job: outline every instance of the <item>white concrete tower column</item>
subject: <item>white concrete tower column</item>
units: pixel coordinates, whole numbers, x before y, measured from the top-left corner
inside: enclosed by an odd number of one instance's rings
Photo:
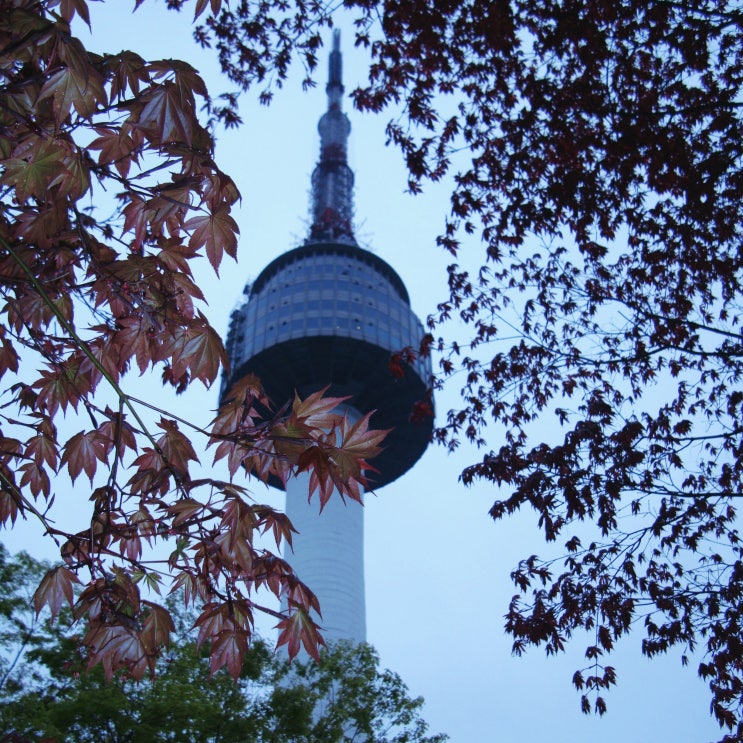
[[[364,507],[356,501],[346,498],[344,503],[336,490],[320,513],[320,501],[317,492],[308,503],[310,473],[302,473],[286,482],[286,513],[299,533],[293,536],[293,552],[287,549],[284,556],[294,569],[299,578],[317,595],[321,607],[322,617],[314,617],[320,626],[326,642],[346,640],[356,643],[366,642],[366,624],[364,570]],[[362,416],[350,407],[343,408],[351,422],[355,422]]]

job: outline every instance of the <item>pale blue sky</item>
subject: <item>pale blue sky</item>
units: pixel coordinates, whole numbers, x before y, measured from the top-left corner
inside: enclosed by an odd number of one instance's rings
[[[486,514],[497,493],[485,485],[466,490],[457,481],[459,471],[477,456],[465,450],[452,457],[439,448],[431,447],[410,473],[368,499],[366,509],[366,570],[368,639],[379,650],[383,665],[401,674],[413,694],[426,697],[424,715],[435,732],[447,732],[454,743],[549,741],[555,743],[706,742],[721,735],[708,714],[709,693],[692,668],[683,670],[677,655],[651,662],[639,656],[641,633],[621,643],[611,663],[618,669],[619,686],[607,696],[609,711],[603,719],[583,716],[569,679],[582,662],[584,642],[579,637],[566,656],[547,660],[539,649],[518,660],[510,655],[511,640],[503,634],[503,616],[514,590],[508,576],[518,558],[547,551],[529,513],[497,524]],[[247,96],[242,99],[243,128],[219,136],[217,163],[234,178],[244,198],[236,213],[241,231],[239,263],[225,262],[220,280],[214,278],[205,260],[197,278],[209,301],[208,314],[215,328],[226,332],[228,318],[245,284],[279,253],[300,243],[307,226],[309,178],[318,154],[317,121],[325,106],[326,54],[322,52],[317,89],[302,94],[300,70],[266,109]],[[346,107],[352,123],[349,158],[356,175],[356,236],[399,271],[408,288],[414,309],[422,319],[445,297],[445,266],[451,259],[435,247],[435,236],[443,224],[447,204],[445,184],[414,198],[405,194],[405,176],[398,153],[384,146],[384,118],[358,115]],[[198,49],[190,38],[190,12],[168,13],[161,2],[149,0],[132,16],[128,0],[92,4],[94,41],[85,40],[93,50],[131,49],[148,58],[184,58],[203,73],[212,94],[228,88],[211,54]],[[216,392],[194,392],[172,403],[180,416],[195,414],[205,421],[216,402]],[[347,92],[363,79],[363,54],[353,49],[348,29],[343,38],[344,74]],[[24,526],[2,537],[11,549],[25,548],[40,557],[51,556],[33,529]],[[163,397],[156,376],[147,385],[150,400]],[[281,504],[281,495],[257,486],[261,498]],[[445,395],[436,400],[439,412],[456,403]],[[480,260],[475,241],[467,249],[473,260]],[[500,446],[498,430],[490,432],[491,447]],[[269,636],[271,620],[260,627]]]

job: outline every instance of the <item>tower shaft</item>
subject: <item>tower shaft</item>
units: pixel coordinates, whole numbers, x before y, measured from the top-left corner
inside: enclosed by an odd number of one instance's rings
[[[293,551],[287,558],[301,579],[317,595],[321,605],[322,617],[314,617],[323,628],[323,635],[326,642],[349,640],[355,643],[366,642],[366,623],[364,569],[364,508],[353,500],[343,501],[335,492],[320,513],[318,498],[308,501],[309,473],[305,472],[288,480],[286,488],[286,513],[298,532]],[[345,406],[345,414],[354,421],[360,417],[359,413]]]

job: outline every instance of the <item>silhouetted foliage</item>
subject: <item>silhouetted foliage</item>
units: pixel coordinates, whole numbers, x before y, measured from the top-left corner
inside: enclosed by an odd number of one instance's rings
[[[573,677],[585,710],[605,711],[602,690],[614,683],[615,671],[605,660],[616,640],[635,628],[644,633],[643,652],[650,657],[674,647],[703,656],[697,672],[709,681],[713,714],[734,740],[742,738],[743,568],[735,513],[743,469],[740,306],[741,282],[743,6],[724,0],[678,3],[661,0],[523,0],[444,2],[348,0],[343,5],[356,21],[356,43],[370,48],[369,83],[351,93],[359,109],[391,112],[387,135],[405,157],[412,192],[445,177],[452,185],[451,210],[438,243],[458,260],[448,268],[450,295],[430,318],[430,334],[421,351],[439,353],[439,383],[461,384],[461,406],[448,412],[436,437],[451,449],[465,439],[488,452],[462,473],[463,482],[491,481],[499,493],[490,514],[496,521],[524,508],[534,511],[554,558],[527,557],[512,573],[517,590],[505,621],[517,654],[534,644],[556,653],[575,633],[592,637],[586,650],[589,665]],[[216,46],[225,70],[242,86],[265,80],[267,68],[283,71],[294,50],[310,69],[321,26],[330,11],[296,2],[279,12],[272,5],[225,7],[196,34]],[[264,30],[233,42],[246,21]],[[291,14],[303,15],[295,39]]]
[[[465,484],[481,479],[498,487],[493,519],[532,508],[549,544],[547,558],[528,556],[512,573],[517,590],[505,621],[518,653],[535,644],[555,653],[575,634],[589,634],[588,665],[573,676],[585,710],[605,711],[602,690],[614,683],[615,669],[605,661],[616,640],[638,626],[647,656],[674,648],[703,655],[696,669],[710,684],[712,712],[731,740],[741,738],[743,565],[734,509],[743,471],[740,308],[742,163],[741,102],[743,10],[739,2],[712,0],[685,4],[659,0],[526,0],[386,3],[347,0],[343,7],[356,19],[357,43],[369,48],[372,59],[368,84],[351,94],[360,110],[390,111],[388,139],[402,150],[414,192],[445,177],[452,185],[451,210],[438,243],[457,260],[448,268],[449,294],[431,317],[421,352],[439,353],[439,384],[463,379],[461,405],[449,412],[436,437],[447,447],[469,440],[486,450],[461,476]],[[91,148],[69,150],[68,127],[124,95],[123,85],[141,86],[143,107],[124,96],[115,112],[123,121],[100,133],[99,167],[116,176],[121,154],[146,145],[183,163],[166,195],[123,188],[127,233],[136,252],[143,229],[167,267],[173,264],[164,217],[192,199],[207,210],[183,230],[216,261],[232,245],[226,211],[236,196],[208,159],[190,159],[170,140],[205,141],[191,118],[160,116],[184,85],[201,94],[189,71],[141,66],[130,58],[95,59],[81,86],[78,46],[40,26],[4,24],[4,91],[14,96],[3,112],[3,150],[5,285],[20,292],[6,310],[3,367],[15,370],[14,336],[41,350],[50,342],[50,365],[38,382],[15,387],[16,400],[33,417],[32,437],[4,444],[4,520],[33,506],[18,488],[49,496],[48,472],[61,456],[49,445],[51,416],[78,403],[71,370],[98,367],[43,328],[69,320],[69,267],[77,245],[109,255],[87,236],[86,218],[41,207],[52,189],[73,200],[85,192]],[[220,0],[169,0],[170,7],[190,6],[200,18],[196,39],[214,47],[227,74],[242,88],[261,85],[264,101],[285,78],[294,58],[310,73],[333,9],[314,2],[227,5]],[[94,272],[89,282],[114,281],[113,315],[121,327],[95,332],[146,367],[139,328],[161,300],[141,300],[144,267],[133,274]],[[171,380],[210,375],[198,360],[169,343]],[[74,247],[51,261],[24,253],[26,242],[45,246],[49,235],[63,235]],[[203,342],[211,337],[195,314],[175,325]],[[80,438],[77,474],[96,463],[96,448]],[[69,591],[68,573],[57,572],[48,588],[58,604]],[[88,13],[84,0],[66,0],[58,6],[65,17]],[[119,432],[110,439],[127,445],[120,410],[104,416]],[[144,478],[149,489],[175,479],[155,468]],[[59,4],[6,1],[3,11],[47,7]],[[55,136],[30,126],[31,105]],[[228,122],[237,119],[228,102],[214,113]],[[50,300],[38,301],[32,273]],[[184,513],[175,527],[201,519]],[[190,454],[181,448],[174,474]],[[25,125],[28,142],[14,139]]]

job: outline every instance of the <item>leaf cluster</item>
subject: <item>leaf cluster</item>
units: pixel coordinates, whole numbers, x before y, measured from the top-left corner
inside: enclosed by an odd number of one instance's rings
[[[249,648],[255,611],[269,611],[283,624],[279,640],[293,656],[302,644],[315,657],[323,639],[307,612],[320,609],[316,597],[259,537],[268,532],[277,547],[291,543],[292,526],[283,514],[254,500],[245,488],[212,476],[197,477],[196,435],[215,447],[215,461],[226,460],[230,478],[246,474],[266,482],[308,469],[323,505],[334,491],[358,500],[365,473],[384,433],[368,430],[368,417],[353,425],[333,411],[340,401],[317,394],[275,411],[254,378],[246,378],[224,396],[225,404],[210,425],[187,421],[124,392],[133,372],[161,371],[163,383],[182,393],[196,379],[209,388],[228,359],[221,341],[200,308],[204,300],[192,268],[203,255],[217,272],[225,255],[235,258],[239,231],[231,212],[240,196],[232,180],[215,164],[213,135],[199,122],[199,109],[212,106],[203,80],[189,64],[175,60],[146,61],[134,52],[92,54],[71,32],[73,16],[91,23],[86,0],[0,0],[0,375],[6,383],[0,415],[0,524],[11,528],[18,518],[36,518],[59,547],[63,562],[46,571],[32,599],[37,613],[49,606],[53,620],[67,605],[84,628],[81,637],[88,669],[100,664],[108,680],[123,671],[137,680],[152,672],[174,629],[172,614],[156,597],[163,587],[182,596],[185,605],[200,604],[198,645],[209,648],[212,674],[225,666],[236,679]],[[90,506],[71,529],[58,527],[54,509],[71,509],[65,474],[79,493],[88,489]],[[287,598],[288,612],[273,612],[255,601],[261,588]],[[164,543],[167,560],[150,561]],[[222,3],[212,0],[208,9],[213,20]],[[207,2],[196,2],[196,17],[207,11]]]

